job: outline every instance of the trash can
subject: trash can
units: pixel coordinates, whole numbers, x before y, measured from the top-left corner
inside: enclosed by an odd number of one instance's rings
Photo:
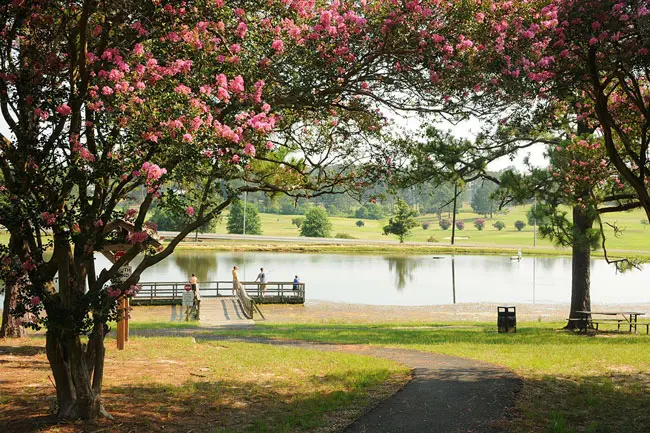
[[[498,319],[497,323],[498,327],[498,332],[501,333],[516,332],[516,307],[512,306],[499,306],[498,309]]]

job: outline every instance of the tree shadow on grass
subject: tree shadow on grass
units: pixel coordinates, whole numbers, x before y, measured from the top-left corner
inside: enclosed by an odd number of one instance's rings
[[[650,404],[650,375],[618,374],[610,376],[590,376],[577,379],[546,376],[538,380],[526,380],[517,408],[518,413],[526,415],[512,421],[516,431],[542,431],[554,433],[576,433],[580,432],[597,433],[638,433],[650,431],[650,412],[647,408]],[[544,430],[532,429],[533,425]]]
[[[325,425],[328,421],[326,414],[345,410],[341,417],[349,417],[343,425],[352,421],[351,415],[360,415],[366,399],[364,391],[350,389],[330,391],[328,385],[312,393],[300,393],[280,381],[271,379],[251,381],[227,381],[189,380],[177,386],[168,384],[153,384],[126,386],[105,386],[103,393],[103,399],[106,409],[115,417],[113,421],[103,419],[94,423],[75,422],[59,423],[54,417],[41,415],[46,411],[43,405],[35,405],[35,401],[41,401],[54,398],[54,390],[47,398],[42,391],[32,397],[26,389],[19,390],[15,388],[9,395],[4,395],[5,402],[0,405],[0,423],[3,433],[32,433],[41,432],[90,433],[101,430],[117,433],[162,431],[167,432],[221,433],[232,432],[286,432],[305,431]],[[342,377],[325,378],[327,385],[342,382]],[[349,411],[356,406],[357,412]]]
[[[0,345],[0,356],[5,355],[18,356],[31,357],[42,354],[44,354],[47,352],[43,346],[20,346],[4,345]]]

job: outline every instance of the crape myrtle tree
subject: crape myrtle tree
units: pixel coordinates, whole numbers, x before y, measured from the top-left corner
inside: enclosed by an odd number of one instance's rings
[[[473,65],[480,59],[483,70],[467,80],[474,80],[478,98],[484,92],[502,100],[520,101],[504,112],[511,118],[503,121],[514,125],[526,110],[538,119],[547,119],[559,110],[576,112],[579,120],[600,137],[608,163],[616,169],[621,181],[634,192],[650,220],[650,155],[648,148],[650,141],[650,73],[650,5],[648,1],[628,0],[541,0],[526,2],[497,1],[491,2],[471,1],[477,25],[470,37],[484,49],[474,59]]]
[[[118,318],[117,299],[135,294],[141,272],[168,256],[187,234],[210,221],[244,191],[282,192],[301,198],[368,185],[390,165],[384,144],[382,106],[410,111],[435,101],[406,80],[406,75],[390,73],[406,71],[398,59],[426,49],[438,1],[429,7],[385,4],[381,2],[333,2],[320,8],[309,2],[150,1],[22,1],[0,3],[0,111],[9,131],[0,137],[0,168],[4,176],[0,188],[0,223],[9,229],[13,241],[0,251],[0,271],[4,283],[18,290],[15,315],[31,314],[31,327],[46,327],[46,350],[56,386],[59,418],[95,418],[105,412],[101,402],[107,322]],[[153,204],[183,210],[189,219],[185,227],[159,251],[152,246],[155,230],[146,217]],[[94,252],[126,248],[126,253],[108,269],[95,271]],[[117,270],[142,252],[146,255],[125,282],[112,283]],[[147,191],[135,209],[118,210],[138,187]],[[134,230],[127,235],[113,229],[118,221],[130,222]],[[201,186],[194,189],[173,188],[188,179]],[[439,31],[454,20],[434,22]]]
[[[547,169],[533,168],[526,176],[511,170],[503,174],[498,192],[503,202],[513,200],[520,203],[527,201],[534,195],[539,201],[533,216],[538,220],[540,233],[560,246],[572,247],[572,292],[569,318],[581,318],[577,311],[591,311],[590,284],[590,258],[592,250],[602,246],[609,263],[615,263],[620,270],[639,265],[634,259],[611,259],[606,252],[606,239],[601,214],[624,211],[642,206],[631,188],[624,186],[615,167],[607,161],[602,138],[591,135],[584,137],[570,135],[548,150],[550,164]],[[575,321],[568,321],[567,328],[575,328]],[[567,205],[571,208],[571,216],[565,209]],[[617,235],[620,230],[612,225]]]

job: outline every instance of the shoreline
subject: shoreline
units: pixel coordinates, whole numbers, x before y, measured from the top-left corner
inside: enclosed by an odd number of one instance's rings
[[[406,324],[463,323],[497,323],[497,307],[504,304],[488,303],[467,303],[415,306],[403,306],[352,304],[326,301],[308,301],[303,305],[273,304],[261,304],[260,307],[266,319],[262,320],[256,319],[256,324],[317,324],[328,325],[391,324],[395,325]],[[565,322],[569,313],[570,303],[559,303],[515,304],[518,323],[545,322]],[[166,317],[172,317],[172,306],[138,306],[132,312],[132,320],[146,322],[167,322]],[[650,303],[614,304],[593,303],[591,309],[610,311],[638,311],[650,314]],[[207,317],[201,318],[210,321]]]
[[[422,255],[426,254],[465,255],[490,255],[515,256],[520,249],[523,256],[542,257],[571,257],[571,249],[558,247],[532,247],[465,245],[456,246],[444,245],[396,244],[332,243],[305,243],[273,242],[255,243],[238,241],[226,242],[203,241],[193,242],[181,242],[175,250],[258,252],[307,253],[360,254],[387,254],[406,255],[413,254]],[[650,252],[642,251],[607,250],[610,258],[634,257],[646,260],[650,260]],[[598,250],[591,253],[592,258],[604,259],[603,251]]]

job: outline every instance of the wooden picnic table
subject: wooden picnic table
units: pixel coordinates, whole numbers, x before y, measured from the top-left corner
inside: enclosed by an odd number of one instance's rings
[[[583,322],[585,330],[590,325],[595,325],[597,331],[599,324],[616,323],[619,331],[621,324],[627,324],[631,333],[633,328],[636,334],[637,330],[638,322],[638,317],[647,314],[643,312],[627,311],[575,311],[578,313],[583,315]],[[613,316],[616,317],[612,319],[600,318],[595,318],[592,316]],[[645,327],[648,333],[648,326]]]

